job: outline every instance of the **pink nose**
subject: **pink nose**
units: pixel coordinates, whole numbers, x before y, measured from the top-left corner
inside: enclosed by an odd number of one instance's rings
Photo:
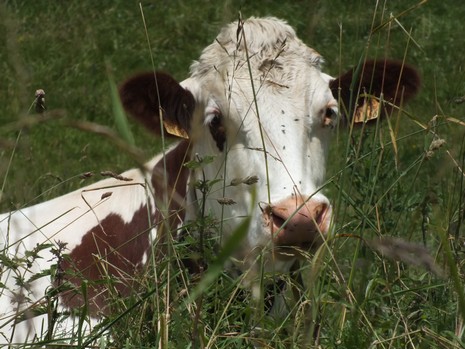
[[[275,204],[268,206],[263,213],[265,221],[271,229],[275,246],[282,247],[286,246],[307,249],[318,246],[322,243],[322,237],[328,233],[331,217],[331,207],[327,199],[321,196],[317,198],[315,197],[310,198],[306,197],[297,196],[288,198]]]

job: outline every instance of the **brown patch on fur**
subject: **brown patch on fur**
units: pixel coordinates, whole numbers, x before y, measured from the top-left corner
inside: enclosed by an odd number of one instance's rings
[[[386,60],[371,60],[365,62],[360,68],[358,73],[356,68],[350,70],[336,79],[330,82],[330,87],[333,94],[336,99],[340,97],[341,108],[340,109],[342,114],[352,117],[356,108],[364,104],[364,96],[358,97],[361,94],[370,94],[378,97],[382,94],[385,101],[395,104],[405,102],[417,94],[421,85],[421,81],[418,73],[416,69],[400,61]],[[384,106],[386,112],[389,113],[391,108]]]
[[[193,95],[168,74],[160,72],[150,72],[137,75],[129,79],[120,86],[120,98],[126,111],[148,128],[148,129],[157,134],[161,133],[159,114],[160,116],[160,108],[163,114],[163,118],[168,120],[170,124],[175,124],[188,133],[190,128],[190,123],[195,107],[195,101]],[[165,132],[166,137],[171,134]]]
[[[185,212],[184,208],[187,189],[187,183],[189,176],[189,169],[182,165],[189,160],[190,144],[189,140],[185,140],[180,142],[177,146],[165,155],[165,159],[160,160],[154,167],[152,174],[152,185],[154,189],[157,208],[156,220],[159,227],[157,233],[157,254],[156,259],[160,260],[166,255],[166,240],[167,234],[175,235],[176,229],[183,221]],[[164,178],[165,169],[167,176],[166,180]]]
[[[76,291],[66,291],[60,295],[64,305],[70,308],[78,307],[84,305],[84,299],[80,290],[82,282],[88,280],[87,294],[89,313],[94,316],[99,312],[107,313],[109,305],[108,301],[110,292],[116,292],[123,296],[127,296],[137,288],[132,277],[141,270],[144,254],[150,253],[150,245],[149,232],[151,228],[162,223],[172,232],[184,219],[184,207],[189,170],[182,165],[188,160],[190,145],[189,141],[181,141],[177,146],[166,154],[165,161],[161,160],[155,165],[152,174],[152,184],[155,191],[155,198],[157,207],[155,214],[149,213],[146,205],[142,206],[134,213],[132,221],[126,224],[117,214],[111,214],[103,219],[99,224],[84,234],[80,244],[71,251],[60,267],[66,271],[65,280],[71,283],[76,287]],[[168,199],[169,204],[168,217],[163,217],[159,206]],[[164,241],[164,229],[158,229],[158,243]],[[157,246],[157,254],[163,255],[164,246],[161,244]],[[167,189],[164,184],[164,167],[166,163]],[[109,286],[109,280],[115,281]]]
[[[187,183],[189,176],[189,169],[182,165],[189,160],[190,144],[188,140],[182,141],[174,148],[165,155],[165,159],[160,160],[154,167],[152,174],[152,183],[155,193],[155,198],[157,203],[157,207],[160,207],[160,203],[168,203],[169,214],[172,218],[171,227],[175,227],[183,221],[184,217],[184,208],[186,195]],[[166,182],[164,181],[165,165],[167,177]],[[165,182],[167,186],[165,189]]]
[[[61,297],[64,304],[71,309],[84,305],[84,300],[80,290],[83,280],[89,280],[87,294],[89,313],[94,316],[97,312],[108,312],[108,304],[107,300],[110,292],[116,292],[124,296],[128,295],[134,287],[132,277],[141,267],[144,255],[150,249],[149,231],[154,218],[149,212],[145,204],[135,212],[131,222],[125,223],[119,215],[111,214],[104,219],[96,226],[84,234],[80,244],[74,248],[63,262],[61,268],[66,271],[64,278],[76,287],[77,292],[72,291],[62,292]],[[108,285],[109,280],[115,281],[112,285]]]

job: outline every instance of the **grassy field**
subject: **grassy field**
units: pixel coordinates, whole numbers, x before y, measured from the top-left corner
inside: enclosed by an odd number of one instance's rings
[[[138,71],[154,68],[169,72],[181,81],[187,76],[189,65],[213,39],[224,24],[236,19],[240,10],[243,17],[270,15],[286,19],[302,39],[326,58],[326,72],[335,75],[353,66],[366,56],[403,59],[419,68],[423,83],[421,93],[406,108],[406,112],[369,129],[358,129],[350,134],[341,128],[336,131],[330,157],[326,193],[334,204],[335,216],[334,237],[327,242],[331,247],[302,265],[303,287],[296,286],[299,299],[286,319],[272,319],[255,314],[253,298],[225,274],[220,276],[205,293],[197,325],[198,335],[193,335],[193,307],[176,298],[169,306],[160,304],[160,294],[152,294],[133,312],[114,323],[113,346],[132,348],[154,347],[179,348],[189,347],[230,348],[252,347],[249,337],[254,336],[268,348],[318,347],[327,348],[461,348],[465,346],[463,319],[465,315],[464,281],[465,227],[465,61],[463,57],[463,23],[465,8],[454,1],[343,1],[232,1],[217,2],[202,0],[178,1],[82,1],[65,3],[48,1],[7,1],[0,4],[0,176],[0,212],[61,195],[84,184],[78,175],[84,172],[107,170],[119,172],[135,165],[135,160],[107,138],[71,127],[68,121],[90,121],[116,129],[109,84],[110,77],[118,82]],[[136,124],[131,124],[136,144],[147,159],[160,150],[161,143]],[[36,89],[45,89],[48,119],[30,110]],[[171,316],[163,334],[156,330],[162,313]],[[136,301],[128,298],[124,303],[115,300],[115,307],[121,311]],[[154,286],[148,274],[142,281],[150,291]],[[183,286],[175,279],[168,282],[180,293]],[[259,317],[262,330],[251,329]],[[141,15],[141,8],[145,17],[147,33]]]

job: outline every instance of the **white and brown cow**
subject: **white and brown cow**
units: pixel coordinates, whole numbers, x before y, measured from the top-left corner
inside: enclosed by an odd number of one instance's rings
[[[120,294],[127,295],[132,289],[130,281],[152,255],[160,223],[173,230],[198,216],[200,210],[222,222],[219,227],[223,242],[247,219],[248,232],[234,256],[236,267],[243,271],[252,269],[256,257],[262,254],[266,270],[288,271],[295,260],[295,249],[309,249],[320,245],[331,224],[331,204],[321,191],[323,185],[330,138],[340,115],[351,116],[363,110],[380,114],[418,91],[419,79],[415,70],[398,62],[386,61],[370,61],[335,79],[321,72],[323,58],[296,37],[294,30],[283,21],[273,18],[251,18],[227,25],[211,45],[204,49],[198,61],[192,64],[190,77],[179,83],[165,73],[144,73],[129,79],[120,88],[121,99],[126,111],[154,132],[187,137],[147,163],[145,168],[126,171],[121,178],[109,178],[84,188],[41,204],[0,215],[0,251],[2,258],[0,301],[0,341],[4,343],[43,339],[48,330],[47,315],[33,316],[45,301],[44,296],[52,286],[49,277],[34,277],[58,262],[52,248],[64,242],[70,257],[59,261],[59,270],[65,271],[64,278],[79,289],[83,280],[100,280],[107,274],[118,280],[113,286]],[[106,311],[107,288],[97,285],[87,289],[88,310],[93,320]],[[60,311],[83,305],[83,297],[68,289],[60,294]],[[354,97],[360,92],[381,95],[385,102],[378,110],[360,109],[364,99]],[[71,337],[75,325],[71,316],[67,321],[52,328],[59,338]],[[205,163],[190,169],[182,165],[191,159]],[[211,181],[205,198],[198,183]],[[379,104],[371,97],[371,107]]]

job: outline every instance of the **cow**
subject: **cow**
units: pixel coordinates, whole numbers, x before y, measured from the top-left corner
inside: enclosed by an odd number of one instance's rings
[[[165,72],[139,73],[123,83],[118,91],[125,111],[156,135],[178,140],[143,166],[105,179],[55,199],[0,215],[0,248],[2,259],[0,301],[0,330],[2,343],[24,343],[56,337],[71,343],[80,319],[73,318],[72,310],[86,303],[91,327],[112,310],[107,307],[108,287],[98,281],[107,276],[119,281],[112,286],[123,297],[135,291],[131,281],[153,257],[163,258],[163,242],[170,236],[181,239],[184,234],[200,234],[186,224],[208,214],[216,220],[223,245],[242,227],[247,232],[228,260],[229,269],[242,273],[262,268],[266,271],[288,272],[302,251],[316,250],[331,230],[332,205],[323,192],[329,144],[334,128],[355,123],[369,123],[373,119],[386,114],[416,94],[421,83],[415,69],[401,62],[389,60],[365,61],[335,79],[322,72],[324,61],[320,54],[303,43],[285,21],[270,17],[239,20],[226,26],[191,66],[189,77],[180,83]],[[48,293],[58,289],[58,312],[71,314],[67,319],[50,326],[46,312],[42,312]],[[85,296],[78,292],[86,280],[90,282]],[[54,268],[54,281],[43,272]],[[58,283],[69,285],[60,291]]]

